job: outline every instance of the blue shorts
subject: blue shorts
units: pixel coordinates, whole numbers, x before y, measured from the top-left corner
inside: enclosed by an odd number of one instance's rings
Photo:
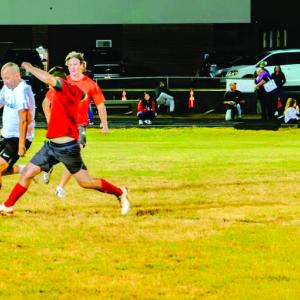
[[[55,143],[50,141],[46,141],[43,146],[33,157],[30,162],[35,165],[40,167],[43,171],[48,172],[54,165],[59,163],[59,162],[63,163],[68,170],[71,174],[75,174],[82,169],[87,170],[87,168],[84,163],[81,156],[80,151],[80,146],[78,142],[74,140],[74,141],[69,142],[61,144]]]

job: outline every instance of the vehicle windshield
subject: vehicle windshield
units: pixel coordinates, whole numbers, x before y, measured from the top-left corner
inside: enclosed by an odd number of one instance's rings
[[[256,64],[264,58],[269,53],[267,52],[263,52],[263,53],[252,55],[246,55],[240,56],[235,59],[231,62],[233,66],[234,65],[252,65]]]

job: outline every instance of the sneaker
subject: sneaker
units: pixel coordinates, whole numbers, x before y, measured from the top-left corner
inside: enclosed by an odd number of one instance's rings
[[[47,172],[43,172],[43,183],[45,184],[49,184],[50,180],[50,177],[53,170],[53,168],[52,168]]]
[[[10,216],[14,214],[13,210],[13,206],[7,207],[2,203],[0,206],[0,213],[1,215],[5,215]]]
[[[139,125],[143,125],[144,124],[143,120],[139,120]]]
[[[145,120],[145,122],[147,125],[151,125],[152,123],[152,121],[150,120]]]
[[[126,215],[128,212],[130,208],[130,203],[128,199],[128,189],[126,187],[122,187],[121,189],[123,193],[122,194],[122,195],[118,197],[118,199],[120,203],[121,209],[121,213],[122,215]]]
[[[55,190],[55,195],[60,198],[64,198],[65,197],[65,193],[64,189],[60,186],[57,186]]]

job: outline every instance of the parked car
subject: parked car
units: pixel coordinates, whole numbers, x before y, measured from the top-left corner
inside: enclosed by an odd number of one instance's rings
[[[256,55],[247,55],[237,58],[232,66],[218,70],[214,76],[217,77],[224,77],[232,79],[237,78],[254,78],[255,70],[263,63],[266,69],[272,74],[276,65],[280,65],[282,70],[286,77],[286,86],[300,86],[300,49],[281,49],[277,50],[266,51],[260,54]]]
[[[231,53],[213,52],[211,53],[207,53],[203,55],[204,57],[200,64],[195,71],[194,74],[197,77],[217,77],[220,72],[220,70],[224,70],[226,68],[231,66],[235,60],[236,56],[236,54]]]

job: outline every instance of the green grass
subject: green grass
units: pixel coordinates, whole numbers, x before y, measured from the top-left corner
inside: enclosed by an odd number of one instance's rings
[[[50,184],[31,184],[29,191],[16,203],[14,217],[1,217],[0,257],[0,299],[271,299],[299,299],[300,291],[300,187],[300,130],[264,131],[240,131],[233,129],[184,128],[180,129],[114,129],[107,135],[103,135],[96,129],[88,129],[88,144],[82,155],[92,175],[103,177],[115,184],[129,187],[133,207],[128,216],[122,217],[115,199],[109,195],[80,189],[73,179],[66,188],[67,196],[64,201],[56,199],[53,191],[60,178],[62,166],[58,165],[53,172]],[[26,163],[43,143],[44,130],[37,130],[36,138],[28,154],[21,162]],[[4,177],[0,201],[5,200],[19,176]]]

